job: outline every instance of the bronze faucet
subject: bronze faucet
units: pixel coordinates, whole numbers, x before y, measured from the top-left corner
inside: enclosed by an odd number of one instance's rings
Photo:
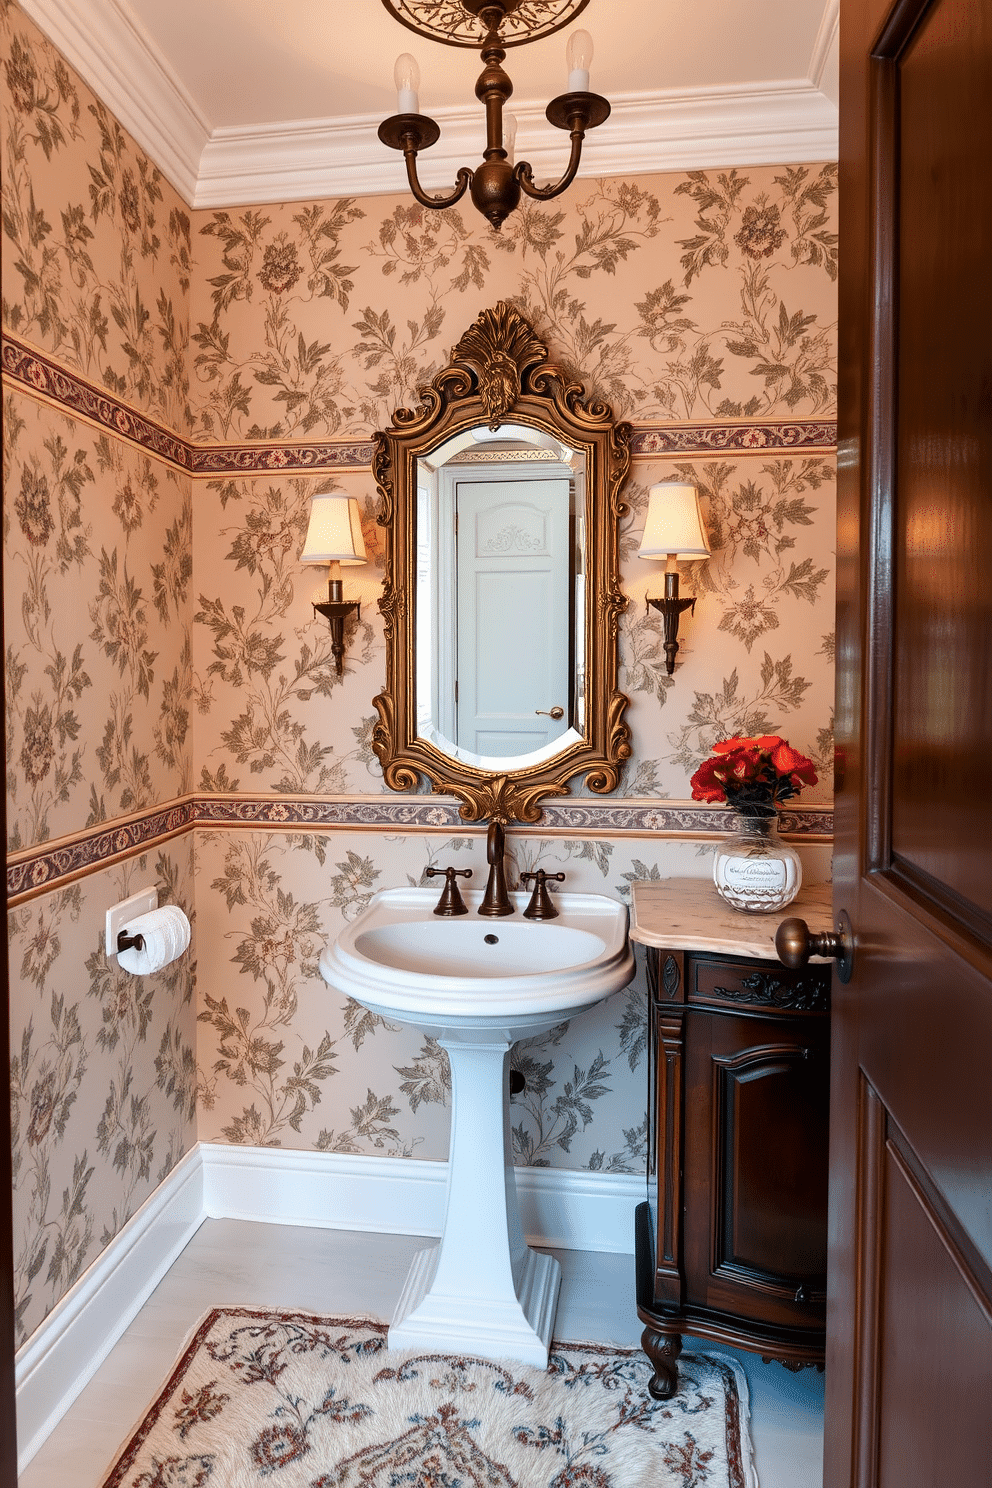
[[[522,884],[534,879],[534,887],[531,899],[527,907],[523,912],[525,918],[534,919],[549,919],[558,917],[559,911],[555,906],[546,887],[548,880],[564,881],[565,873],[547,873],[542,868],[534,872],[521,873],[520,878]]]
[[[433,912],[436,916],[452,917],[468,913],[456,881],[458,876],[471,877],[473,869],[459,870],[453,867],[443,868],[429,867],[423,872],[426,879],[444,874],[446,882],[440,898]]]
[[[492,917],[511,915],[515,910],[508,897],[505,873],[505,834],[503,824],[497,820],[491,820],[487,836],[487,860],[490,867],[488,881],[483,900],[478,909],[480,915]]]

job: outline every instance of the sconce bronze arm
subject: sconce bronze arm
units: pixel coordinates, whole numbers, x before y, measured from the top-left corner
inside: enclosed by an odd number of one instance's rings
[[[665,595],[661,598],[647,598],[646,604],[657,609],[664,618],[664,648],[666,659],[666,672],[669,676],[674,674],[675,658],[680,645],[677,640],[680,616],[687,609],[694,612],[696,598],[679,598],[679,576],[677,572],[665,573]]]
[[[357,611],[360,620],[360,601],[344,601],[342,597],[342,585],[340,580],[330,580],[329,585],[329,597],[327,601],[313,604],[314,612],[322,614],[328,621],[331,633],[331,649],[337,675],[343,675],[344,641],[344,624],[346,616],[353,610]]]

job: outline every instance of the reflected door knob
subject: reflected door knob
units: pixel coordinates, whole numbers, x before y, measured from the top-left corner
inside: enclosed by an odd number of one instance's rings
[[[806,922],[798,917],[786,919],[781,922],[776,933],[775,946],[780,959],[787,968],[798,970],[806,966],[811,956],[836,958],[839,979],[845,983],[849,981],[853,967],[854,940],[850,921],[846,911],[841,911],[837,917],[836,931],[811,932]]]
[[[535,710],[535,716],[547,716],[556,721],[561,719],[564,715],[564,708],[556,704],[551,710]]]

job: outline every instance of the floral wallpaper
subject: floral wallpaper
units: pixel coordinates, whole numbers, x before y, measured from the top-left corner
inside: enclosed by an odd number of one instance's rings
[[[631,698],[632,754],[620,790],[629,797],[686,799],[689,777],[716,739],[735,733],[781,732],[818,763],[822,782],[803,801],[831,799],[834,464],[831,455],[786,456],[637,460],[625,495],[630,508],[621,530],[623,581],[630,603],[621,623],[621,687]],[[369,739],[376,716],[370,704],[385,679],[384,640],[376,604],[383,563],[374,484],[366,472],[318,477],[228,479],[198,483],[193,588],[196,594],[193,633],[194,670],[205,708],[197,723],[198,789],[221,792],[364,793],[386,791]],[[684,565],[684,592],[700,596],[693,618],[683,625],[676,677],[665,674],[662,619],[643,600],[662,591],[661,564],[637,558],[650,484],[674,475],[699,486],[712,549],[710,561]],[[344,675],[336,676],[328,628],[309,603],[324,596],[324,569],[299,565],[312,491],[332,487],[359,499],[370,564],[347,571],[346,594],[361,601],[361,619],[349,621]]]
[[[190,790],[193,770],[191,718],[198,694],[192,671],[192,509],[189,477],[121,441],[29,398],[7,394],[2,428],[8,500],[5,515],[7,770],[9,848],[18,850],[131,813]]]
[[[159,882],[162,902],[177,903],[193,916],[192,851],[188,839],[10,910],[8,924],[12,986],[10,1091],[13,1146],[13,1192],[17,1343],[22,1342],[146,1199],[195,1140],[196,1053],[195,950],[153,977],[131,977],[103,949],[103,917],[106,907],[151,882]]]
[[[835,166],[797,166],[579,182],[557,205],[524,202],[497,233],[469,208],[430,211],[405,198],[358,199],[194,214],[197,268],[192,291],[194,421],[200,437],[224,441],[353,435],[388,424],[390,412],[444,364],[449,349],[482,309],[504,298],[517,304],[564,362],[623,417],[639,421],[793,418],[830,415],[835,406]]]
[[[184,432],[189,428],[188,315],[191,268],[191,224],[188,210],[154,165],[11,0],[0,0],[5,90],[3,141],[4,327],[170,427]]]
[[[378,600],[383,562],[367,439],[446,362],[450,348],[483,307],[508,298],[531,318],[554,356],[635,425],[635,455],[621,535],[624,590],[620,669],[635,749],[614,802],[642,803],[635,827],[511,831],[512,865],[566,871],[568,888],[626,897],[635,878],[707,874],[712,835],[652,829],[689,796],[688,777],[716,738],[731,732],[780,732],[819,763],[822,783],[802,799],[829,808],[832,754],[835,168],[823,163],[577,182],[559,204],[523,206],[497,235],[472,212],[427,213],[401,196],[192,212],[15,4],[0,0],[3,153],[4,507],[7,737],[14,1196],[20,1338],[33,1330],[195,1140],[441,1160],[446,1155],[450,1096],[444,1053],[412,1031],[375,1019],[322,983],[318,950],[378,887],[420,882],[426,866],[455,862],[482,870],[483,839],[440,808],[411,829],[395,824],[369,737],[386,667]],[[641,970],[631,988],[514,1053],[528,1084],[511,1111],[518,1163],[640,1173],[645,1147],[645,994]],[[661,589],[660,566],[636,556],[651,483],[673,475],[699,485],[713,556],[683,569],[683,592],[699,596],[671,679],[664,673],[660,617],[643,600]],[[327,625],[311,609],[325,576],[298,563],[312,493],[333,488],[359,498],[370,562],[345,576],[362,614],[349,622],[344,674],[335,674]],[[195,918],[194,953],[153,979],[129,979],[101,949],[104,909],[150,881]],[[829,842],[800,846],[809,878],[829,876]],[[318,823],[348,808],[361,825]]]

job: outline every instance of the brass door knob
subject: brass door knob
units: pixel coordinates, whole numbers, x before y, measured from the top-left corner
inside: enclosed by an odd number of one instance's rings
[[[776,933],[775,947],[782,964],[796,971],[806,966],[811,956],[836,958],[839,979],[843,982],[849,981],[853,967],[854,940],[849,917],[844,910],[837,915],[837,927],[836,931],[812,932],[802,918],[794,917],[782,921]]]
[[[564,708],[556,704],[551,710],[535,710],[535,716],[548,716],[554,720],[560,720],[564,715]]]

